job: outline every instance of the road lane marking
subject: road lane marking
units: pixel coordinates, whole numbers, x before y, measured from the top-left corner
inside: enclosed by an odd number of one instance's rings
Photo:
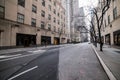
[[[30,54],[21,56],[18,56],[14,57],[1,60],[0,61],[0,62],[10,60],[20,58],[30,56],[34,55],[41,54],[47,50],[45,50],[39,53]]]
[[[2,55],[1,54],[0,59],[5,58],[13,57],[23,55],[21,54],[18,54],[14,55]]]
[[[12,80],[22,75],[35,69],[39,67],[38,66],[34,66],[36,67],[31,68],[20,73],[8,79],[8,80]]]
[[[31,52],[35,53],[40,52],[45,52],[45,50],[37,50],[33,51],[28,51],[26,52]]]

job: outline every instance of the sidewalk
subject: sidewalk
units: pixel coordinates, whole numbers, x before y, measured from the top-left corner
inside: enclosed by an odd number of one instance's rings
[[[18,52],[24,51],[28,51],[31,50],[29,51],[34,50],[38,50],[48,48],[56,47],[60,47],[69,45],[71,44],[63,44],[61,45],[51,45],[44,47],[46,46],[38,47],[34,47],[30,48],[32,47],[24,48],[18,48],[10,49],[0,50],[0,55],[5,55],[6,54]]]
[[[116,80],[120,80],[120,49],[115,48],[111,47],[110,47],[106,45],[103,46],[103,52],[100,52],[99,48],[99,44],[97,48],[95,47],[94,47],[98,55],[103,61],[113,75],[116,79]],[[112,76],[108,75],[109,76],[111,77]],[[109,72],[107,73],[109,74]],[[112,80],[111,78],[110,80]],[[104,67],[104,66],[103,65],[103,67]],[[115,79],[114,78],[114,80],[115,80]]]

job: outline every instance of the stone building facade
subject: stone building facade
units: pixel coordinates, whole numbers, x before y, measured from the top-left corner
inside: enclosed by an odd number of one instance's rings
[[[102,28],[101,29],[102,36],[105,44],[111,45],[120,46],[120,4],[119,6],[120,0],[111,0],[110,8],[109,8],[104,17],[103,24]]]
[[[80,42],[80,30],[77,28],[79,27],[78,22],[79,24],[78,20],[80,12],[79,11],[79,0],[70,0],[69,3],[69,11],[70,15],[69,13],[70,19],[69,17],[70,21],[70,32],[71,42]]]
[[[66,29],[66,25],[65,10],[62,5],[60,0],[0,0],[0,46],[3,47],[8,47],[25,46],[30,46],[48,44],[55,44],[66,43],[67,41],[67,39],[66,34],[67,36]]]
[[[101,28],[101,34],[102,40],[104,43],[104,44],[116,46],[120,46],[120,23],[119,25],[120,19],[120,4],[119,6],[120,1],[118,0],[111,0],[110,7],[109,8],[105,14],[103,20],[103,24]],[[98,8],[99,6],[99,8],[103,8],[103,7],[105,3],[106,2],[103,2],[107,0],[99,0]],[[93,16],[93,22],[94,20],[93,24],[94,23],[96,27],[95,28],[97,37],[98,35],[98,30],[96,22],[95,16]],[[100,16],[98,11],[98,17],[102,16],[101,15]],[[99,42],[99,39],[98,40]]]

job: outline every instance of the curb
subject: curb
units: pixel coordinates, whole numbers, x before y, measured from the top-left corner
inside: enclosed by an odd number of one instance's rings
[[[108,76],[110,80],[117,80],[113,74],[104,62],[97,52],[94,46],[92,44],[92,47],[100,62],[105,71]]]

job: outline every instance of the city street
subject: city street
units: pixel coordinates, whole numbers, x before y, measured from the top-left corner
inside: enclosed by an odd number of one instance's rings
[[[60,47],[44,48],[40,50],[37,50],[37,49],[33,51],[32,50],[26,51],[14,52],[20,56],[18,56],[2,59],[0,59],[0,80],[109,80],[107,76],[99,62],[91,46],[91,44],[85,43],[81,43],[79,44],[72,44],[65,46]]]
[[[119,25],[120,19],[120,5],[119,7],[120,0],[0,0],[0,80],[120,80],[120,23]]]

